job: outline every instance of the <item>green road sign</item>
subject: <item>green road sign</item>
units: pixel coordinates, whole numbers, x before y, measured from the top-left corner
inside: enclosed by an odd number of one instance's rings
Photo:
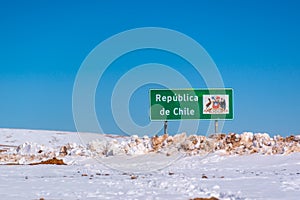
[[[233,119],[233,89],[150,89],[150,120],[174,120],[197,119]]]

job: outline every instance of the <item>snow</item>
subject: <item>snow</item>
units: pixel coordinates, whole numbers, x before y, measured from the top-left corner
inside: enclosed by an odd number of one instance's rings
[[[0,189],[1,199],[140,199],[190,199],[198,197],[215,197],[221,199],[298,199],[300,194],[300,154],[297,149],[300,137],[296,136],[291,140],[277,136],[272,138],[267,134],[254,134],[249,132],[238,135],[228,134],[225,138],[217,140],[214,147],[215,151],[210,148],[205,152],[198,149],[205,143],[210,144],[212,138],[179,134],[175,136],[158,137],[154,140],[146,136],[141,138],[136,136],[121,137],[86,133],[84,141],[77,133],[56,131],[4,129],[0,129],[0,164]],[[63,160],[67,165],[26,165],[34,162],[46,159],[56,157]],[[251,148],[257,148],[258,153],[251,153],[245,148],[241,151],[241,145]],[[267,151],[274,147],[283,148],[282,152],[276,151]]]

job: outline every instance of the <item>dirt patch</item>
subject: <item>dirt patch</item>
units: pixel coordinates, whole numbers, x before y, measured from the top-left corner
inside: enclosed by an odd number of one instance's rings
[[[6,165],[10,166],[11,164],[11,166],[16,165],[21,165],[18,163],[7,163],[3,164],[0,164],[1,165]]]
[[[35,163],[31,163],[28,165],[39,165],[43,164],[58,165],[68,165],[64,163],[62,159],[58,159],[54,157],[55,158],[51,159],[48,160]]]
[[[209,198],[194,198],[189,200],[219,200],[219,199],[215,197],[211,197]]]

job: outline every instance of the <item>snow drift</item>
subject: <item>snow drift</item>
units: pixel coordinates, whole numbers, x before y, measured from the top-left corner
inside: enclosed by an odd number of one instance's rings
[[[26,142],[15,147],[7,148],[0,153],[0,163],[11,163],[26,164],[40,160],[44,160],[55,157],[77,156],[96,157],[104,157],[126,155],[130,156],[135,155],[142,155],[150,153],[161,153],[167,156],[177,153],[182,153],[188,155],[205,155],[209,153],[215,152],[221,155],[247,155],[256,153],[265,155],[284,154],[289,154],[295,152],[300,152],[300,135],[287,137],[277,136],[271,137],[265,133],[258,133],[254,134],[250,132],[246,132],[241,134],[229,133],[231,134],[215,134],[208,137],[200,135],[193,135],[187,136],[186,133],[177,134],[173,136],[165,134],[161,136],[147,137],[149,136],[139,137],[135,135],[128,137],[124,137],[106,136],[101,139],[96,139],[91,141],[85,145],[74,143],[69,143],[54,147],[43,144],[39,144],[31,142]]]

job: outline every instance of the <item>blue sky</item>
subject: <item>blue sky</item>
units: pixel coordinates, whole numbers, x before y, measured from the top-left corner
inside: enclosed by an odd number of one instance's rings
[[[72,92],[76,74],[86,56],[102,41],[113,35],[126,30],[141,27],[163,27],[179,31],[191,37],[203,46],[215,62],[222,76],[226,87],[234,88],[235,106],[235,120],[225,122],[223,132],[241,132],[245,131],[266,132],[273,134],[300,134],[299,122],[300,104],[300,58],[299,54],[300,38],[300,17],[298,1],[235,1],[231,0],[187,1],[76,1],[1,1],[0,14],[0,128],[17,128],[63,130],[75,130],[72,112]],[[107,87],[102,91],[98,88],[96,98],[97,115],[107,133],[122,133],[113,120],[109,107],[110,90],[121,75],[137,64],[152,62],[165,63],[182,72],[192,82],[192,86],[198,88],[206,88],[201,77],[195,76],[191,67],[183,60],[166,52],[150,50],[129,54],[118,59],[104,74],[103,79]],[[130,103],[130,110],[133,120],[142,125],[149,123],[148,108],[148,89],[155,86],[147,85],[136,91]],[[200,122],[199,134],[203,133],[209,122]],[[171,131],[175,131],[178,123],[174,122],[169,125]]]

